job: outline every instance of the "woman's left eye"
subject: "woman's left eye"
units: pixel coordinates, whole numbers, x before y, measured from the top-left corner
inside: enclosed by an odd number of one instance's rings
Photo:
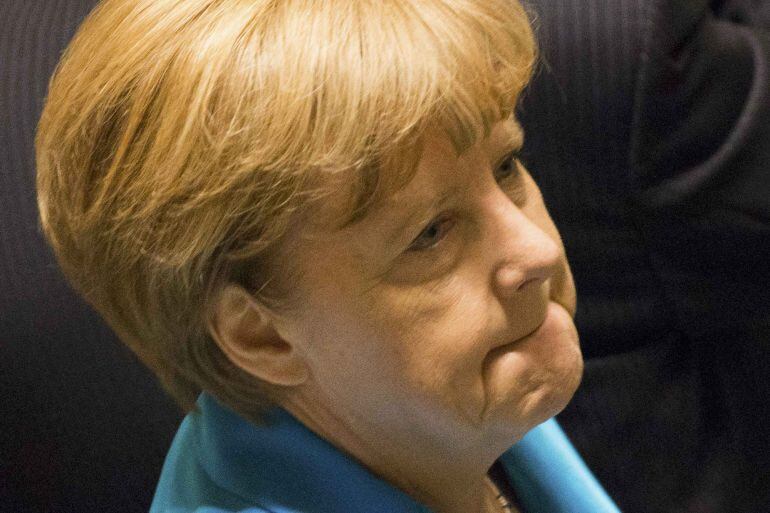
[[[520,159],[518,151],[513,151],[507,155],[499,165],[494,169],[494,177],[498,183],[517,173],[518,173],[518,164]]]
[[[495,169],[493,174],[496,181],[499,185],[516,205],[521,206],[527,204],[527,192],[521,168],[521,160],[518,151],[513,151],[507,155],[499,165]]]
[[[455,220],[450,216],[442,216],[432,222],[413,240],[408,249],[410,251],[422,251],[430,249],[438,244],[445,237],[455,224]]]

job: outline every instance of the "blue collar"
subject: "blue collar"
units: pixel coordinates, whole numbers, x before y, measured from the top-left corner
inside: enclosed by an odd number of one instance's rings
[[[192,511],[203,505],[220,508],[206,511],[226,512],[254,506],[274,513],[326,513],[343,511],[347,513],[430,513],[429,509],[373,474],[357,462],[311,431],[284,410],[275,408],[266,415],[267,426],[256,426],[227,409],[211,396],[203,393],[198,402],[200,412],[188,415],[179,430],[166,460],[151,511]],[[502,456],[501,461],[526,513],[618,513],[617,509],[583,463],[555,422],[548,421],[531,432]]]
[[[284,410],[275,408],[265,417],[269,426],[255,426],[224,407],[209,395],[203,394],[198,402],[202,413],[199,424],[201,445],[201,462],[211,476],[222,486],[256,504],[274,511],[293,511],[306,513],[359,512],[428,513],[428,509],[416,502],[412,498],[373,475],[364,467],[315,434]]]

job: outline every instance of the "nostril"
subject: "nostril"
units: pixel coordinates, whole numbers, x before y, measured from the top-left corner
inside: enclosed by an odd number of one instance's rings
[[[542,277],[533,277],[523,281],[517,288],[517,291],[523,291],[527,288],[534,286],[538,286],[542,284],[546,279]]]
[[[496,276],[496,282],[501,292],[509,294],[520,292],[534,286],[540,286],[547,278],[547,276],[537,275],[533,276],[531,272],[525,272],[519,269],[504,266],[497,271]]]

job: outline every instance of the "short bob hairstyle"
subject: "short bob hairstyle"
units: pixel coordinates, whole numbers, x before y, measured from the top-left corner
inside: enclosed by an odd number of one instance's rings
[[[38,200],[42,226],[67,277],[187,411],[204,389],[256,423],[274,400],[268,387],[230,362],[209,334],[211,302],[228,282],[241,284],[263,304],[278,308],[291,283],[275,256],[295,217],[342,182],[350,191],[345,222],[355,222],[375,200],[405,184],[414,172],[426,129],[434,125],[444,130],[459,154],[488,133],[493,123],[512,115],[517,99],[532,72],[537,53],[527,14],[517,0],[103,0],[85,21],[67,49],[53,77],[36,138]]]

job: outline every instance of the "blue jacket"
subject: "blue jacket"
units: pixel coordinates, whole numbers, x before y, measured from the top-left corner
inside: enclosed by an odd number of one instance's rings
[[[203,393],[198,402],[200,413],[190,413],[184,420],[173,442],[164,465],[150,513],[227,513],[235,511],[257,513],[428,513],[429,509],[381,479],[311,431],[284,410],[276,408],[267,415],[268,426],[255,426],[225,407],[211,396]],[[536,428],[500,458],[526,513],[610,513],[619,511],[581,460],[553,419]]]

